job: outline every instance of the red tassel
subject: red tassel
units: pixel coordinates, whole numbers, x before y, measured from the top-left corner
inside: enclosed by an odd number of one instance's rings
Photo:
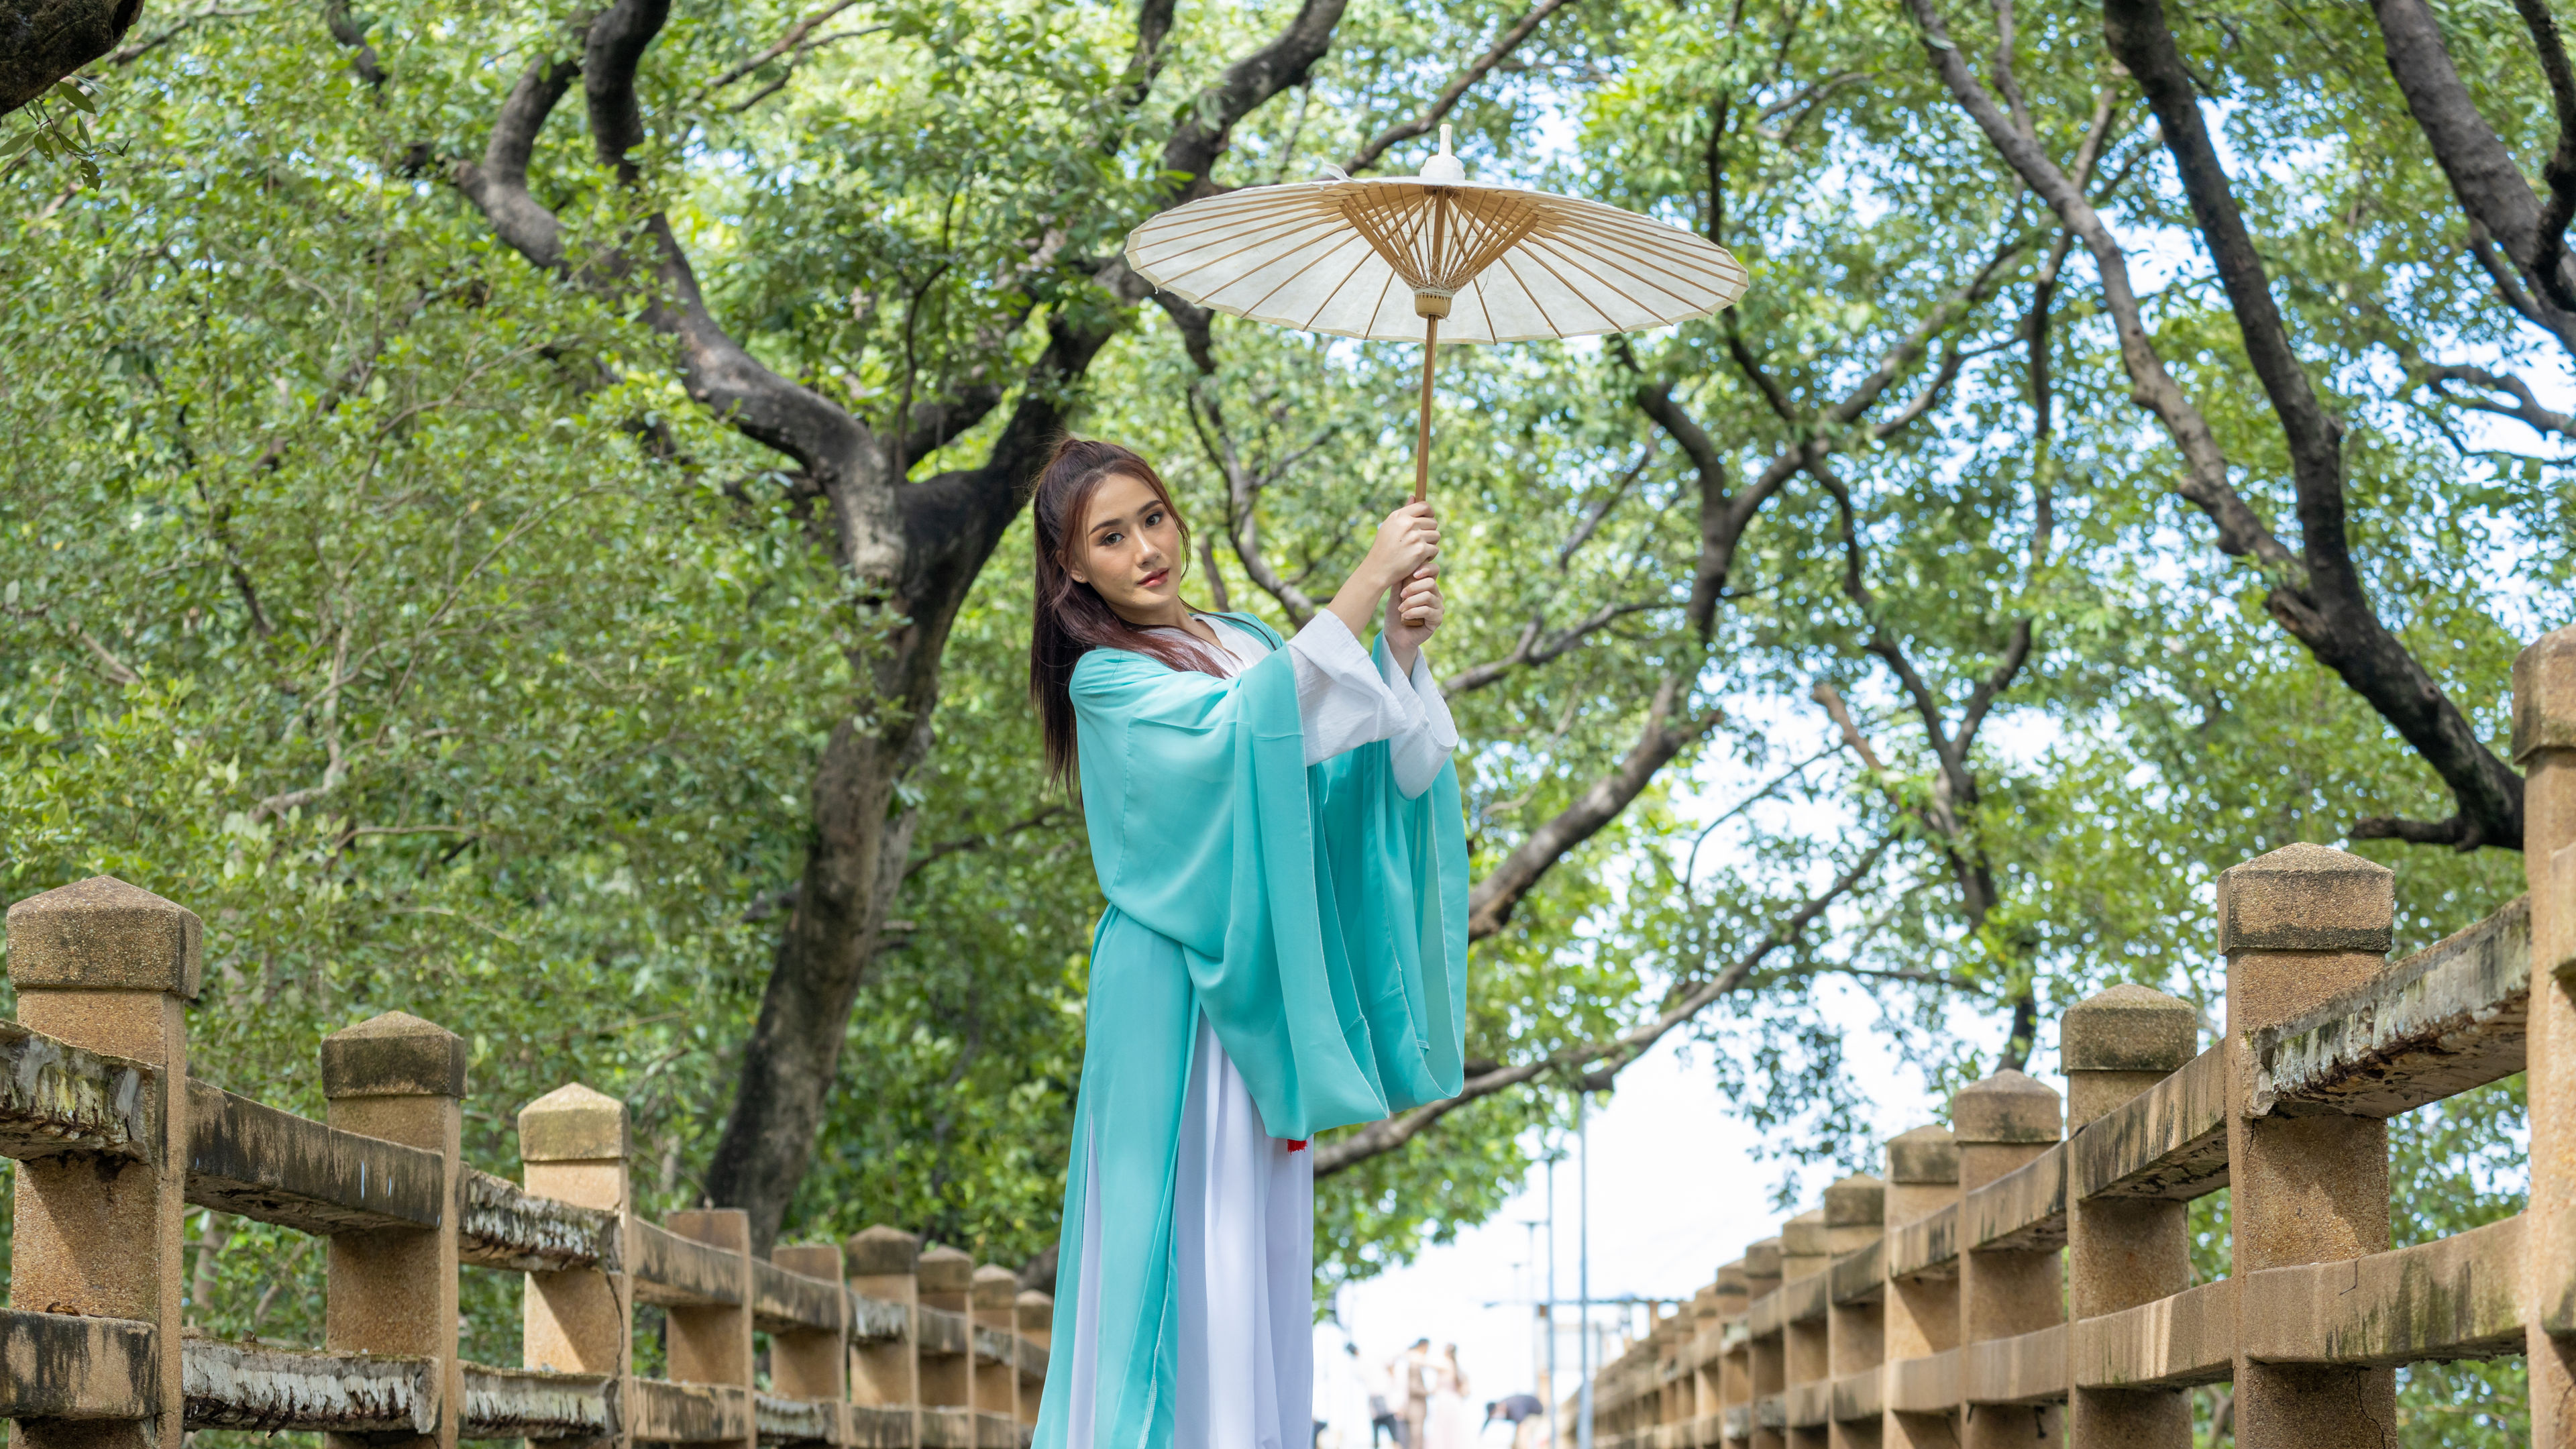
[[[1305,1152],[1311,1144],[1311,1139],[1290,1141],[1287,1150],[1291,1153]]]

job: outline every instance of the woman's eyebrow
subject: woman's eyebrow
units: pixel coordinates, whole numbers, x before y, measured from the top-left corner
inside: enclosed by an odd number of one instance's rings
[[[1105,529],[1121,525],[1125,522],[1123,515],[1109,518],[1092,523],[1087,532],[1095,535]]]

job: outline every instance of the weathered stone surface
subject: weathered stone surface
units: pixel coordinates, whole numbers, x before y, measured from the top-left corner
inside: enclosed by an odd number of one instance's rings
[[[12,1022],[0,1021],[0,1154],[21,1161],[82,1152],[135,1161],[148,1160],[160,1137],[158,1072],[148,1064],[78,1048]]]
[[[1790,1279],[1821,1271],[1829,1254],[1825,1216],[1821,1209],[1814,1209],[1783,1222],[1780,1237],[1783,1278]]]
[[[1009,1330],[991,1328],[970,1322],[969,1329],[976,1359],[981,1362],[1008,1367],[1016,1363],[1015,1339]]]
[[[975,1265],[969,1255],[952,1247],[936,1246],[920,1254],[915,1267],[924,1296],[954,1296],[962,1300],[971,1290]]]
[[[189,1083],[188,1202],[323,1235],[382,1227],[438,1227],[443,1214],[443,1160],[439,1154],[330,1127],[193,1080]]]
[[[2061,1246],[2066,1242],[2067,1148],[2061,1143],[1993,1182],[1965,1194],[1960,1205],[1960,1231],[1964,1246],[1973,1250],[2031,1250]]]
[[[1885,1146],[1887,1168],[1886,1181],[1898,1185],[1953,1185],[1959,1181],[1958,1155],[1954,1137],[1949,1128],[1927,1124],[1888,1140]]]
[[[849,1238],[843,1245],[850,1275],[854,1277],[913,1274],[920,1254],[920,1241],[917,1236],[886,1225],[874,1225]]]
[[[2070,1143],[2073,1193],[2084,1199],[2107,1196],[2189,1200],[2229,1185],[2226,1119],[2228,1092],[2225,1049],[2214,1046],[2148,1091],[2085,1126]]]
[[[1952,1134],[1959,1144],[2006,1144],[2052,1142],[2062,1137],[2062,1116],[2059,1098],[2053,1089],[2020,1071],[2007,1069],[1959,1090],[1952,1097]]]
[[[1892,1279],[1956,1277],[1959,1248],[1959,1204],[1952,1204],[1914,1221],[1890,1229],[1887,1241],[1888,1274]]]
[[[2486,919],[2388,968],[2385,974],[2285,1024],[2253,1033],[2255,1080],[2249,1109],[2256,1114],[2392,1116],[2524,1070],[2531,981],[2530,911],[2528,897],[2518,899]]]
[[[850,1336],[855,1341],[897,1341],[909,1333],[912,1309],[904,1305],[853,1292],[849,1294]]]
[[[533,1194],[501,1177],[469,1169],[465,1175],[465,1202],[460,1227],[460,1260],[483,1267],[532,1272],[551,1272],[586,1267],[618,1270],[619,1214],[607,1210],[584,1207]]]
[[[914,1411],[909,1407],[874,1407],[850,1406],[848,1417],[851,1444],[859,1449],[914,1449]]]
[[[831,1402],[790,1398],[762,1393],[756,1395],[754,1409],[759,1440],[763,1444],[807,1444],[840,1442],[842,1432],[840,1405]]]
[[[1025,1290],[1016,1294],[1014,1304],[1017,1329],[1024,1335],[1033,1336],[1042,1346],[1051,1332],[1053,1306],[1053,1295],[1035,1290]]]
[[[971,1303],[979,1322],[1007,1322],[990,1316],[1009,1309],[1017,1295],[1017,1275],[1008,1269],[994,1264],[983,1264],[976,1269],[971,1284]]]
[[[1748,1284],[1756,1295],[1775,1287],[1780,1276],[1781,1240],[1775,1237],[1756,1241],[1746,1246],[1742,1263]]]
[[[1830,1299],[1830,1274],[1821,1272],[1785,1280],[1781,1288],[1755,1305],[1752,1314],[1756,1334],[1763,1334],[1786,1324],[1824,1321]]]
[[[2189,1002],[2143,986],[2123,983],[2102,991],[2070,1008],[2060,1020],[2061,1061],[2066,1071],[2173,1072],[2199,1053],[2199,1013]]]
[[[640,1377],[632,1381],[634,1419],[632,1437],[641,1442],[676,1444],[739,1442],[750,1436],[753,1429],[751,1395],[743,1386],[687,1384]]]
[[[1886,1407],[1898,1413],[1936,1413],[1948,1411],[1960,1402],[1960,1350],[1954,1349],[1931,1355],[1895,1360],[1884,1366]]]
[[[740,1255],[683,1237],[642,1218],[631,1219],[632,1240],[625,1245],[638,1301],[672,1307],[730,1306],[742,1303]]]
[[[613,1432],[610,1387],[614,1381],[606,1375],[562,1373],[531,1369],[510,1369],[467,1363],[462,1366],[465,1404],[458,1437],[469,1440],[521,1439],[552,1440],[604,1437]]]
[[[624,1159],[632,1154],[627,1104],[578,1083],[570,1083],[529,1102],[517,1115],[522,1161],[536,1163]]]
[[[2513,696],[2512,753],[2515,764],[2528,770],[2532,756],[2543,750],[2562,749],[2576,750],[2576,626],[2552,631],[2521,651],[2511,669],[2511,684]]]
[[[1822,1195],[1823,1211],[1827,1228],[1860,1227],[1876,1227],[1884,1223],[1886,1184],[1879,1178],[1857,1173],[1838,1180],[1827,1186]]]
[[[2244,1275],[2240,1283],[2242,1349],[2255,1362],[2380,1366],[2522,1353],[2525,1342],[2518,1295],[2525,1239],[2525,1221],[2519,1216],[2434,1242],[2337,1262],[2266,1269]]]
[[[2328,847],[2298,842],[2222,872],[2218,891],[2219,949],[2228,955],[2252,951],[2387,952],[2393,941],[2393,871],[2367,859]]]
[[[1960,1389],[1963,1399],[1970,1404],[2040,1404],[2064,1399],[2067,1394],[2067,1368],[2066,1327],[2057,1325],[2010,1337],[1969,1343],[1961,1351]]]
[[[2125,1310],[2078,1321],[2071,1351],[2075,1384],[2087,1388],[2177,1387],[2226,1381],[2232,1373],[2236,1341],[2236,1281],[2220,1280]]]
[[[434,1362],[429,1358],[323,1352],[191,1337],[185,1341],[182,1362],[186,1422],[189,1429],[425,1434],[436,1426],[439,1407]]]
[[[325,1097],[419,1096],[461,1098],[467,1094],[467,1054],[464,1039],[444,1028],[403,1012],[388,1012],[326,1036],[320,1051]]]
[[[111,876],[97,876],[18,901],[7,910],[8,976],[18,989],[158,991],[196,999],[201,983],[202,924],[194,912]]]
[[[1884,1293],[1886,1281],[1886,1246],[1883,1238],[1834,1259],[1828,1274],[1830,1300],[1837,1305],[1872,1302]]]
[[[1884,1406],[1882,1374],[1876,1369],[1866,1369],[1836,1377],[1830,1384],[1829,1418],[1838,1423],[1873,1422],[1879,1418]]]
[[[840,1333],[849,1296],[839,1283],[795,1273],[772,1262],[754,1260],[753,1267],[755,1327],[769,1333],[801,1330]]]
[[[924,1356],[954,1356],[966,1354],[969,1345],[968,1322],[963,1314],[932,1308],[915,1309],[918,1318],[920,1339],[918,1351]]]
[[[1783,1421],[1788,1428],[1806,1430],[1820,1430],[1830,1421],[1831,1385],[1823,1380],[1791,1385],[1781,1397]]]
[[[129,1320],[0,1309],[0,1419],[138,1419],[154,1413],[159,1400],[153,1325]]]

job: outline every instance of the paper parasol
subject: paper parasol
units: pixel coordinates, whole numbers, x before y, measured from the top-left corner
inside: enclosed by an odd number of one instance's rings
[[[1415,499],[1426,496],[1432,383],[1439,340],[1495,342],[1582,336],[1642,329],[1712,314],[1743,296],[1748,273],[1728,251],[1692,233],[1626,210],[1570,197],[1468,181],[1443,125],[1440,149],[1413,178],[1351,179],[1332,167],[1330,179],[1248,188],[1202,199],[1160,214],[1130,233],[1124,253],[1132,269],[1159,288],[1216,311],[1332,335],[1424,343]]]

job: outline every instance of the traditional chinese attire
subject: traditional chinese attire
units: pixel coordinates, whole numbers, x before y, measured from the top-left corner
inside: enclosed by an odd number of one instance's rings
[[[1049,1373],[1034,1444],[1040,1449],[1306,1449],[1312,1434],[1312,1136],[1456,1094],[1461,1085],[1466,946],[1466,860],[1451,721],[1423,660],[1399,676],[1381,643],[1373,660],[1335,615],[1320,614],[1289,643],[1249,616],[1204,616],[1231,656],[1232,678],[1176,670],[1129,650],[1086,653],[1072,675],[1082,793],[1096,872],[1109,905],[1094,935],[1087,1012],[1087,1041],[1065,1200]]]

